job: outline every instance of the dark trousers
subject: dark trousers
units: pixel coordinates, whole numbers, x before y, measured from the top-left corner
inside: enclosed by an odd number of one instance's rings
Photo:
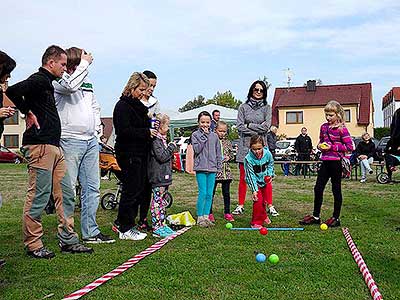
[[[142,222],[146,220],[149,211],[151,200],[152,194],[152,190],[151,185],[148,179],[146,177],[144,191],[144,196],[141,202],[138,202],[135,207],[134,216],[134,223],[139,211],[139,222]]]
[[[391,181],[392,180],[392,176],[393,170],[392,172],[391,168],[396,166],[400,164],[399,160],[397,158],[390,154],[386,154],[385,157],[386,167],[388,175]]]
[[[341,179],[342,172],[342,168],[340,160],[335,161],[322,161],[322,164],[318,174],[316,183],[314,187],[314,210],[313,214],[315,217],[319,217],[322,204],[323,200],[323,193],[326,185],[330,177],[332,186],[332,191],[334,199],[334,208],[333,217],[339,218],[342,204]]]
[[[232,181],[233,180],[221,180],[215,182],[213,193],[213,200],[214,200],[215,193],[216,189],[218,183],[221,183],[221,187],[223,196],[224,204],[224,214],[230,214],[230,185]],[[213,202],[212,202],[211,206],[211,210],[210,213],[212,213],[212,206]]]
[[[147,179],[147,161],[146,157],[136,156],[131,153],[117,153],[116,158],[121,170],[121,176],[123,188],[122,187],[121,197],[119,205],[118,217],[117,219],[120,225],[120,231],[125,232],[132,228],[134,223],[134,218],[135,210],[137,213],[137,204],[142,202],[145,197],[145,187]]]
[[[302,175],[306,175],[307,173],[307,165],[300,164],[296,164],[295,171],[295,175],[300,175],[300,173],[303,167],[304,168],[303,171],[304,172],[306,173]],[[310,161],[310,154],[308,153],[299,153],[297,159],[299,161]]]

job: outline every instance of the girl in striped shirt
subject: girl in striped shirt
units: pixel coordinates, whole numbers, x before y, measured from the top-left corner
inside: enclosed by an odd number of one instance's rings
[[[336,101],[329,101],[324,109],[325,115],[327,122],[321,125],[319,143],[317,147],[322,151],[321,159],[322,164],[318,174],[316,183],[314,187],[314,208],[313,215],[306,215],[299,223],[302,225],[321,224],[320,213],[323,200],[323,193],[328,180],[331,179],[334,202],[334,209],[332,217],[324,222],[329,227],[336,227],[340,226],[340,219],[339,219],[342,203],[341,181],[342,171],[341,159],[346,153],[354,150],[352,139],[344,123],[344,111],[341,105]]]

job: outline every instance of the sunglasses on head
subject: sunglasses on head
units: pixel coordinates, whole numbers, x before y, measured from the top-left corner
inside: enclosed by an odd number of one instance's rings
[[[263,89],[259,88],[255,88],[253,89],[255,92],[259,92],[262,93],[263,91]]]

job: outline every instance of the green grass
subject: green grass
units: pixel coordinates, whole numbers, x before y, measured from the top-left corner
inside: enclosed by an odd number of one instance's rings
[[[222,219],[222,200],[219,188],[214,206],[217,224],[214,228],[193,228],[183,235],[170,242],[159,251],[146,258],[129,270],[88,294],[84,299],[297,299],[371,299],[369,292],[353,259],[340,229],[330,229],[324,233],[317,227],[307,227],[304,232],[271,232],[265,237],[256,232],[228,232]],[[0,256],[6,259],[7,263],[0,271],[0,299],[43,299],[46,295],[55,294],[49,299],[60,299],[64,296],[79,289],[108,272],[157,241],[153,236],[139,242],[119,241],[111,245],[94,245],[95,252],[91,255],[69,255],[59,253],[56,237],[56,219],[54,215],[43,215],[44,241],[47,246],[56,252],[56,257],[50,261],[33,259],[26,256],[22,245],[21,217],[27,182],[26,165],[11,165],[1,164],[0,168],[1,182],[0,190],[3,197],[3,206],[0,210]],[[348,227],[356,244],[375,279],[385,299],[400,299],[400,232],[394,230],[400,223],[400,185],[379,185],[372,178],[365,186],[355,181],[343,181],[344,202],[342,212],[342,225]],[[312,211],[314,178],[290,177],[286,178],[278,175],[274,182],[274,203],[280,213],[279,217],[273,219],[273,227],[296,227],[298,221],[303,215]],[[197,191],[195,177],[176,173],[171,191],[174,196],[174,203],[168,213],[173,213],[190,210],[194,218]],[[105,211],[99,208],[97,221],[105,233],[112,234],[110,226],[116,215],[116,211]],[[268,255],[274,253],[281,257],[278,265],[256,263],[254,251],[260,251]],[[322,211],[322,218],[329,218],[334,206],[328,184]],[[238,217],[234,223],[235,227],[248,227],[251,214],[251,202],[247,201],[244,216]],[[102,180],[102,194],[115,188],[115,182]],[[232,185],[232,210],[237,202],[237,180]],[[79,228],[79,211],[76,215],[76,228]]]

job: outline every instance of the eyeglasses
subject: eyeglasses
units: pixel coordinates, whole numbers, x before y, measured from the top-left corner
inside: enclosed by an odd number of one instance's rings
[[[254,88],[253,90],[254,92],[258,92],[262,93],[263,91],[263,89],[258,88]]]

